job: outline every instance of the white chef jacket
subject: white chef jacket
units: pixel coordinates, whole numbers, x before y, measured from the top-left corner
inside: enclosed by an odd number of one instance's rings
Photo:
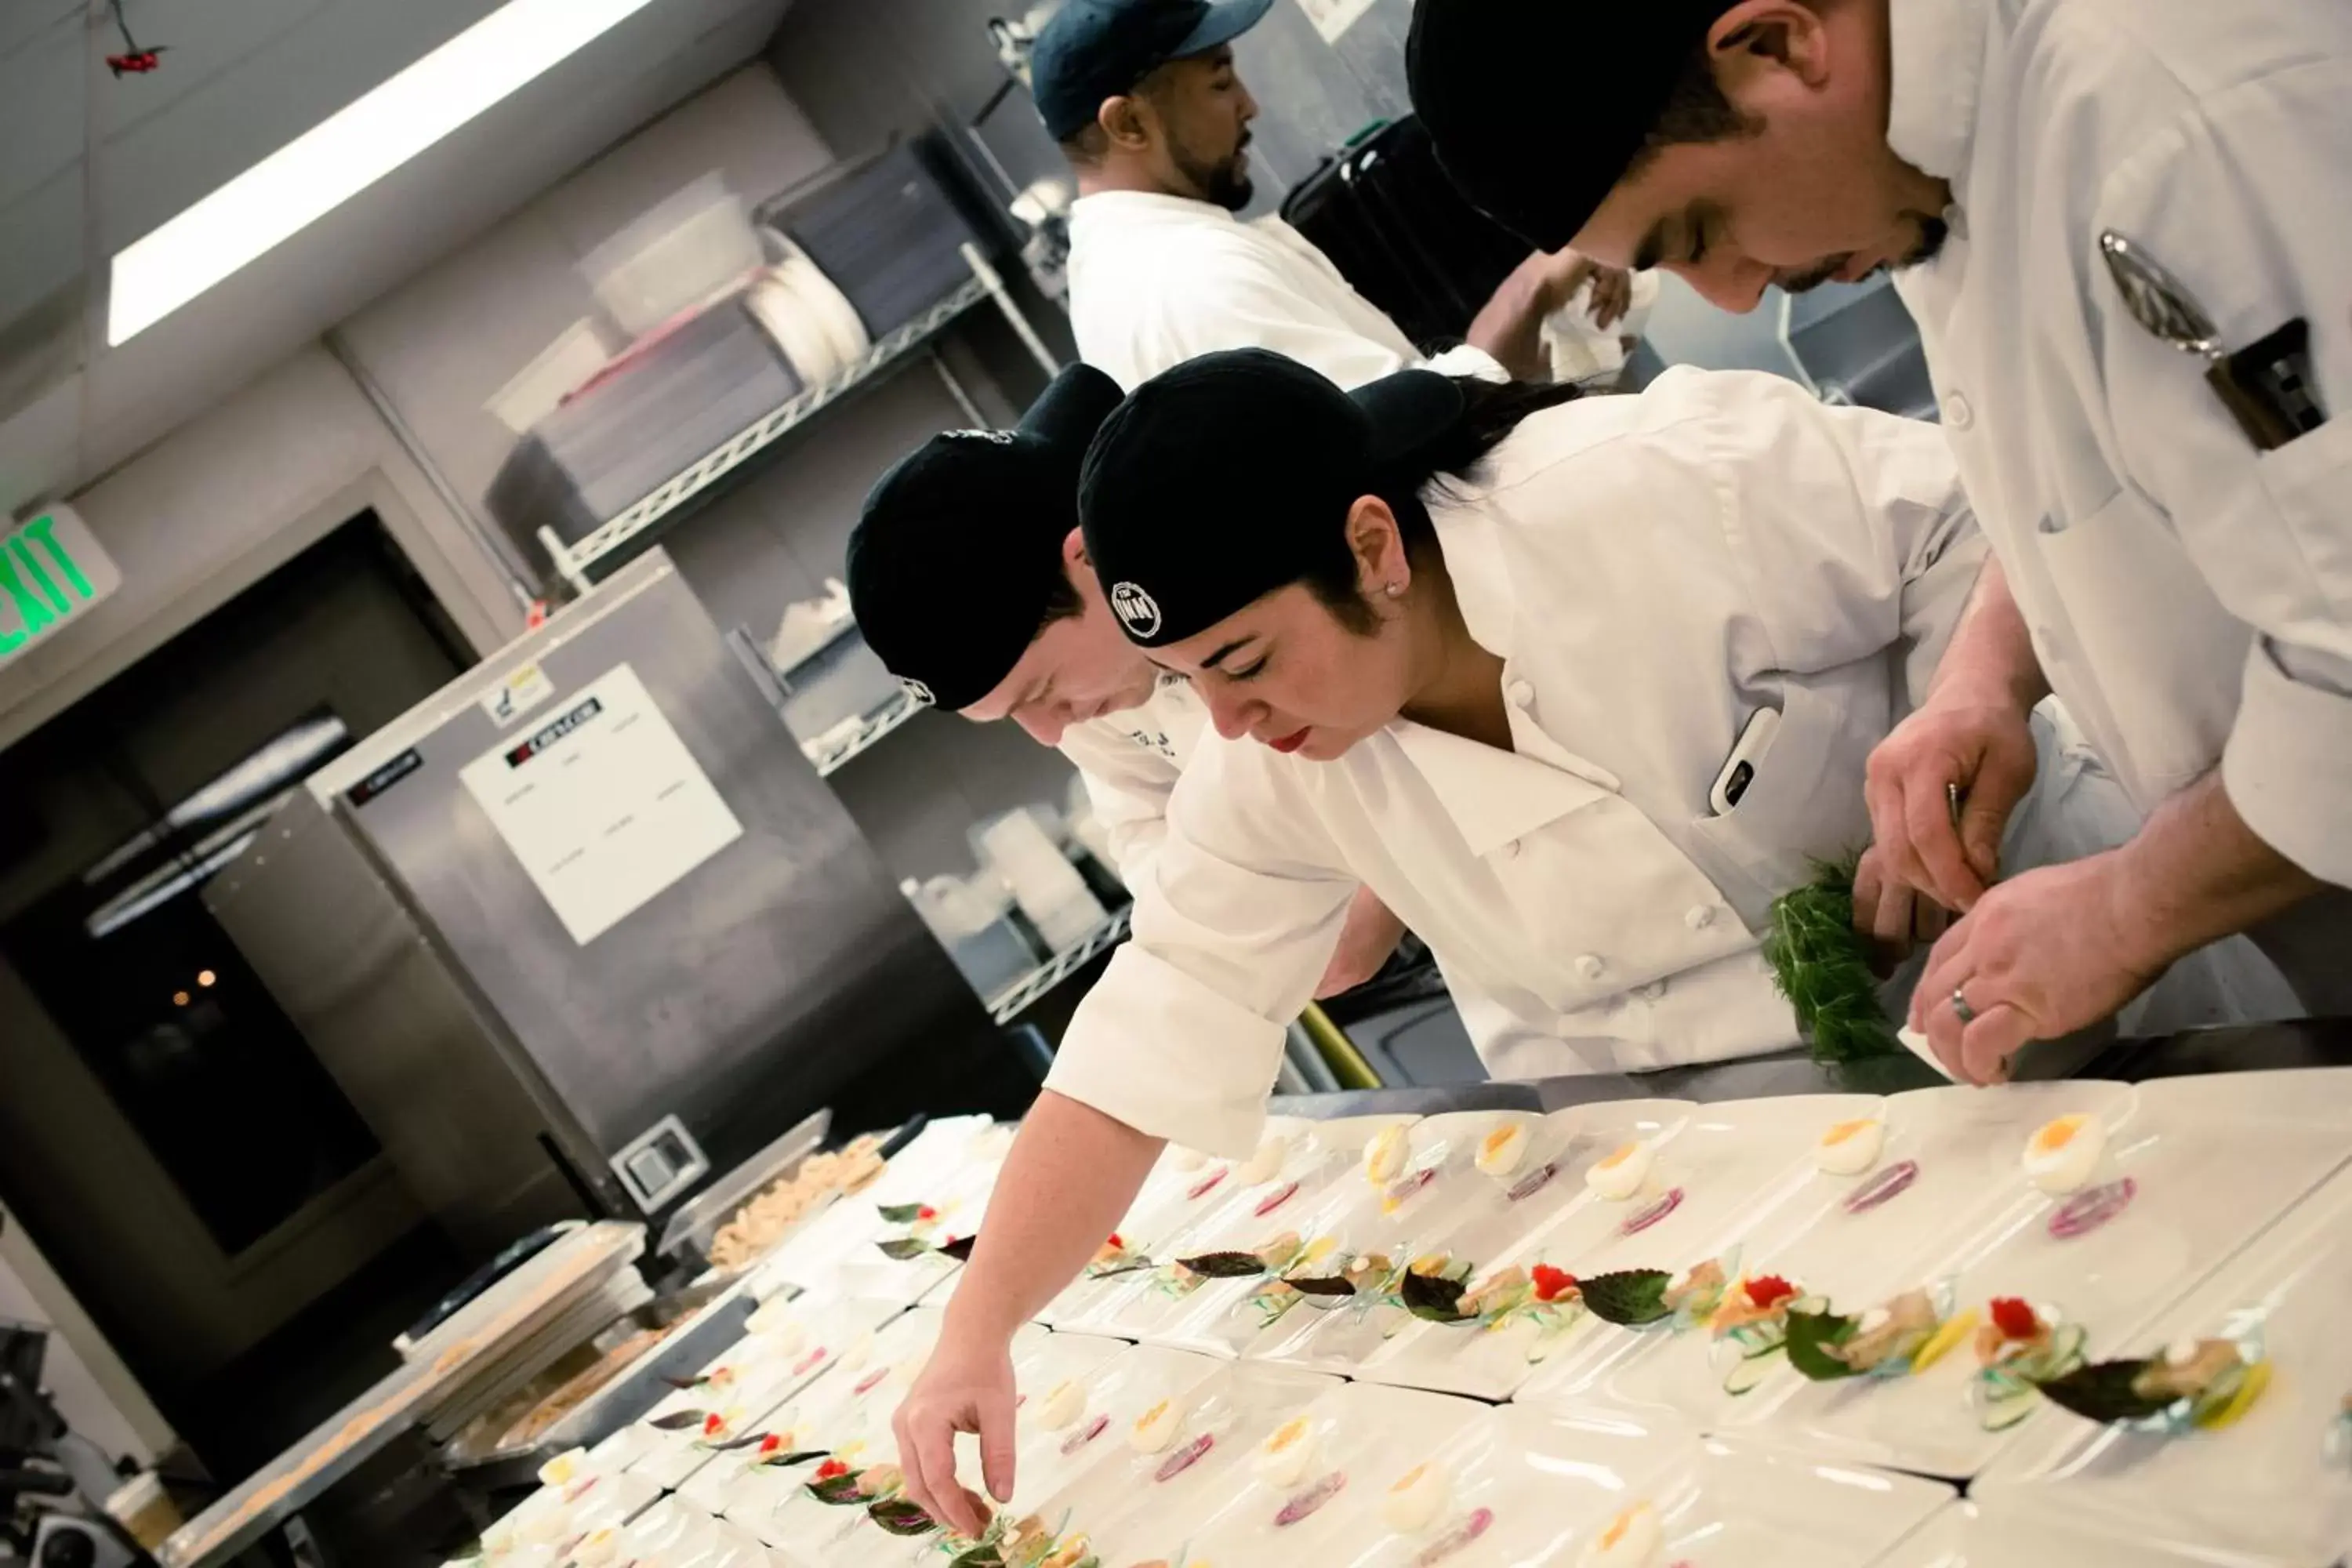
[[[1394,322],[1351,287],[1327,256],[1278,216],[1244,221],[1212,203],[1163,194],[1114,191],[1083,196],[1071,207],[1068,276],[1071,319],[1080,356],[1130,389],[1166,369],[1207,353],[1243,348],[1267,349],[1297,360],[1349,389],[1419,363],[1422,356]]]
[[[1206,709],[1187,679],[1163,672],[1151,697],[1144,704],[1068,728],[1058,748],[1078,768],[1097,818],[1107,832],[1117,873],[1131,884],[1165,837],[1167,804],[1209,721]]]
[[[1900,156],[1953,184],[1952,237],[1943,256],[1896,279],[1921,327],[1944,419],[1971,500],[2009,577],[2049,679],[2143,811],[2220,763],[2230,798],[2257,834],[2318,878],[2352,884],[2352,4],[2331,0],[1895,0],[1889,142]],[[2132,240],[2178,278],[2236,350],[2299,316],[2307,319],[2317,390],[2333,420],[2278,451],[2258,453],[2204,381],[2204,363],[2165,344],[2132,320],[2105,269],[2097,242],[2109,228]]]
[[[1468,479],[1432,489],[1431,510],[1469,631],[1499,658],[1516,751],[1507,752],[1402,720],[1326,763],[1206,736],[1169,804],[1169,837],[1138,884],[1134,934],[1078,1008],[1047,1084],[1151,1135],[1233,1154],[1252,1147],[1282,1052],[1285,1023],[1308,1000],[1335,945],[1354,886],[1366,885],[1432,946],[1457,995],[1507,1014],[1508,1029],[1464,1015],[1496,1077],[1646,1068],[1780,1048],[1799,1037],[1758,949],[1771,899],[1811,878],[1813,863],[1868,841],[1863,763],[1923,686],[1984,556],[1937,429],[1865,410],[1830,408],[1780,377],[1679,368],[1639,396],[1582,399],[1529,418]],[[1732,814],[1713,816],[1706,797],[1748,719],[1768,705],[1783,714],[1770,754]]]

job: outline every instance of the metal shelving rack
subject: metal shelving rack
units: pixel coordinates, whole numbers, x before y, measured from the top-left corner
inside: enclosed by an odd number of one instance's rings
[[[570,545],[543,524],[537,535],[559,575],[577,593],[593,585],[594,567],[676,518],[688,503],[859,387],[909,359],[963,315],[984,302],[993,302],[1049,377],[1061,368],[1008,291],[1000,275],[977,247],[967,242],[961,249],[973,278],[911,321],[877,341],[866,357],[838,375],[803,391]]]
[[[1007,1023],[1128,935],[1132,906],[1117,910],[1082,942],[1066,949],[1019,982],[988,1000],[987,1005],[992,1020],[1000,1025]]]
[[[984,302],[993,302],[1037,363],[1051,376],[1062,368],[1010,294],[1000,275],[977,248],[966,243],[961,254],[973,277],[920,315],[876,342],[866,357],[837,377],[803,391],[571,545],[543,526],[537,534],[560,576],[577,592],[592,586],[598,565],[678,518],[688,504],[856,389],[910,360],[961,318]],[[996,1024],[1007,1024],[1127,936],[1131,910],[1121,907],[1079,942],[1066,948],[983,1003]],[[898,692],[853,728],[801,745],[820,777],[830,777],[920,714],[923,705]],[[748,635],[737,630],[728,639],[781,710],[793,671],[780,671]],[[982,417],[942,363],[940,368],[950,391],[976,424]],[[846,622],[802,658],[804,665],[856,628]]]

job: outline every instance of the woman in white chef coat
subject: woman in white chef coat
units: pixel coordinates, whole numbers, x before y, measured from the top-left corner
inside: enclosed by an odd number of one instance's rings
[[[1561,402],[1558,394],[1406,371],[1346,395],[1310,369],[1259,350],[1195,359],[1139,388],[1105,424],[1088,457],[1079,500],[1088,553],[1129,637],[1192,681],[1223,739],[1202,745],[1171,799],[1166,839],[1138,888],[1133,936],[1079,1008],[1006,1172],[939,1352],[900,1415],[901,1458],[922,1499],[971,1520],[952,1478],[949,1427],[978,1426],[992,1491],[1006,1478],[1010,1384],[1001,1373],[1005,1336],[1063,1286],[1117,1222],[1163,1139],[1235,1155],[1255,1146],[1289,1019],[1309,997],[1360,881],[1430,943],[1465,1013],[1484,1007],[1513,1027],[1474,1027],[1497,1077],[1655,1068],[1786,1047],[1799,1036],[1759,949],[1769,902],[1869,838],[1863,765],[1936,658],[1983,557],[1947,452],[1934,427],[1819,401],[1768,375],[1672,370],[1641,395]],[[2022,813],[2045,842],[2013,846],[2023,863],[2071,852],[2131,817],[2101,807],[2112,786],[2053,762]]]

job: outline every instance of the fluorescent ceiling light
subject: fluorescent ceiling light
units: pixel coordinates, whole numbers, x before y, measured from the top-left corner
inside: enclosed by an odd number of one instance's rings
[[[108,334],[110,345],[121,344],[237,271],[645,7],[653,0],[510,0],[499,9],[117,254],[112,259]]]

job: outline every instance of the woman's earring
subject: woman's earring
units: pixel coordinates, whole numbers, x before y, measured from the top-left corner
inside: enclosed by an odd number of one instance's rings
[[[1384,585],[1384,594],[1390,598],[1393,599],[1401,597],[1404,591],[1404,586],[1402,583],[1391,582]]]

